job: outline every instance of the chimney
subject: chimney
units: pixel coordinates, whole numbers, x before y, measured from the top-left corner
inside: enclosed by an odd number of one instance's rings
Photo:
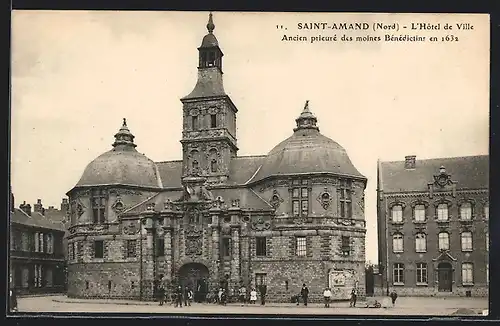
[[[410,156],[405,156],[405,169],[415,169],[416,165],[416,156],[414,155],[408,155]]]
[[[20,205],[20,209],[24,211],[27,215],[31,216],[31,206],[30,204],[26,204],[25,200],[23,203],[23,204]]]
[[[44,213],[43,205],[42,204],[41,199],[37,199],[37,203],[33,205],[34,212],[37,212],[43,215]]]
[[[63,198],[62,200],[61,207],[61,211],[65,213],[69,211],[69,205],[68,200],[67,198]]]

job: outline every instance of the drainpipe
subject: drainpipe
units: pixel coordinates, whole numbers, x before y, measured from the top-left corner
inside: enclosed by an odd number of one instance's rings
[[[143,298],[143,237],[142,226],[142,222],[143,221],[139,220],[140,226],[139,224],[140,240],[140,267],[140,280],[139,284],[140,290],[140,299],[142,302]]]
[[[386,272],[385,270],[386,276],[386,287],[387,285],[386,293],[388,297],[389,295],[389,250],[388,246],[389,240],[389,231],[388,224],[389,220],[388,215],[388,209],[387,200],[388,199],[384,198],[385,215],[385,219],[386,247],[386,262],[385,266]]]

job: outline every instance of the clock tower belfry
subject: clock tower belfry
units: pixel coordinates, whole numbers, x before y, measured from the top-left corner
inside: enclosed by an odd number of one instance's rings
[[[195,177],[205,179],[211,184],[223,184],[229,179],[229,167],[231,159],[237,155],[236,126],[236,118],[237,108],[224,90],[222,64],[223,53],[213,32],[215,28],[213,21],[212,13],[210,13],[207,26],[208,33],[204,37],[201,45],[198,49],[199,53],[198,76],[197,82],[192,92],[181,99],[183,106],[183,129],[181,142],[183,149],[183,179]]]

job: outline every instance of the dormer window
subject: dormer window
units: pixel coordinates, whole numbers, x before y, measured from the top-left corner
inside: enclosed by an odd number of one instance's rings
[[[400,205],[396,205],[392,207],[391,213],[392,221],[396,223],[402,223],[403,221],[403,207]]]

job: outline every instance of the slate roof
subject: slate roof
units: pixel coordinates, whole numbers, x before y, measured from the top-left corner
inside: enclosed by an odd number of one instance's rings
[[[310,173],[323,173],[328,172],[340,175],[346,175],[366,179],[353,165],[345,149],[333,140],[321,134],[318,130],[312,129],[299,129],[294,132],[292,136],[283,141],[271,150],[264,161],[262,167],[252,180],[252,182],[258,181],[270,176]]]
[[[57,222],[50,219],[37,212],[32,212],[31,216],[27,215],[23,210],[16,208],[15,207],[14,212],[11,212],[11,223],[15,223],[33,227],[43,228],[56,230],[66,232],[66,228],[62,222]]]
[[[266,157],[265,155],[259,155],[257,156],[243,156],[232,158],[229,169],[230,176],[229,174],[228,184],[233,185],[242,185],[249,181],[256,172]],[[174,161],[165,161],[156,163],[160,176],[163,188],[181,188],[182,164],[182,160],[176,160]]]
[[[181,99],[182,100],[186,100],[198,98],[214,97],[221,96],[227,96],[224,89],[223,84],[222,73],[220,72],[218,67],[209,67],[211,68],[199,69],[198,72],[198,77],[197,82],[194,88],[191,93]]]
[[[451,180],[457,182],[456,186],[457,190],[462,189],[487,189],[489,186],[489,155],[482,155],[478,156],[472,156],[440,158],[416,160],[415,169],[405,169],[405,161],[380,161],[378,169],[379,189],[387,193],[414,191],[428,191],[428,184],[434,181],[433,176],[439,174],[439,170],[441,166],[445,167],[447,173],[451,175]]]

